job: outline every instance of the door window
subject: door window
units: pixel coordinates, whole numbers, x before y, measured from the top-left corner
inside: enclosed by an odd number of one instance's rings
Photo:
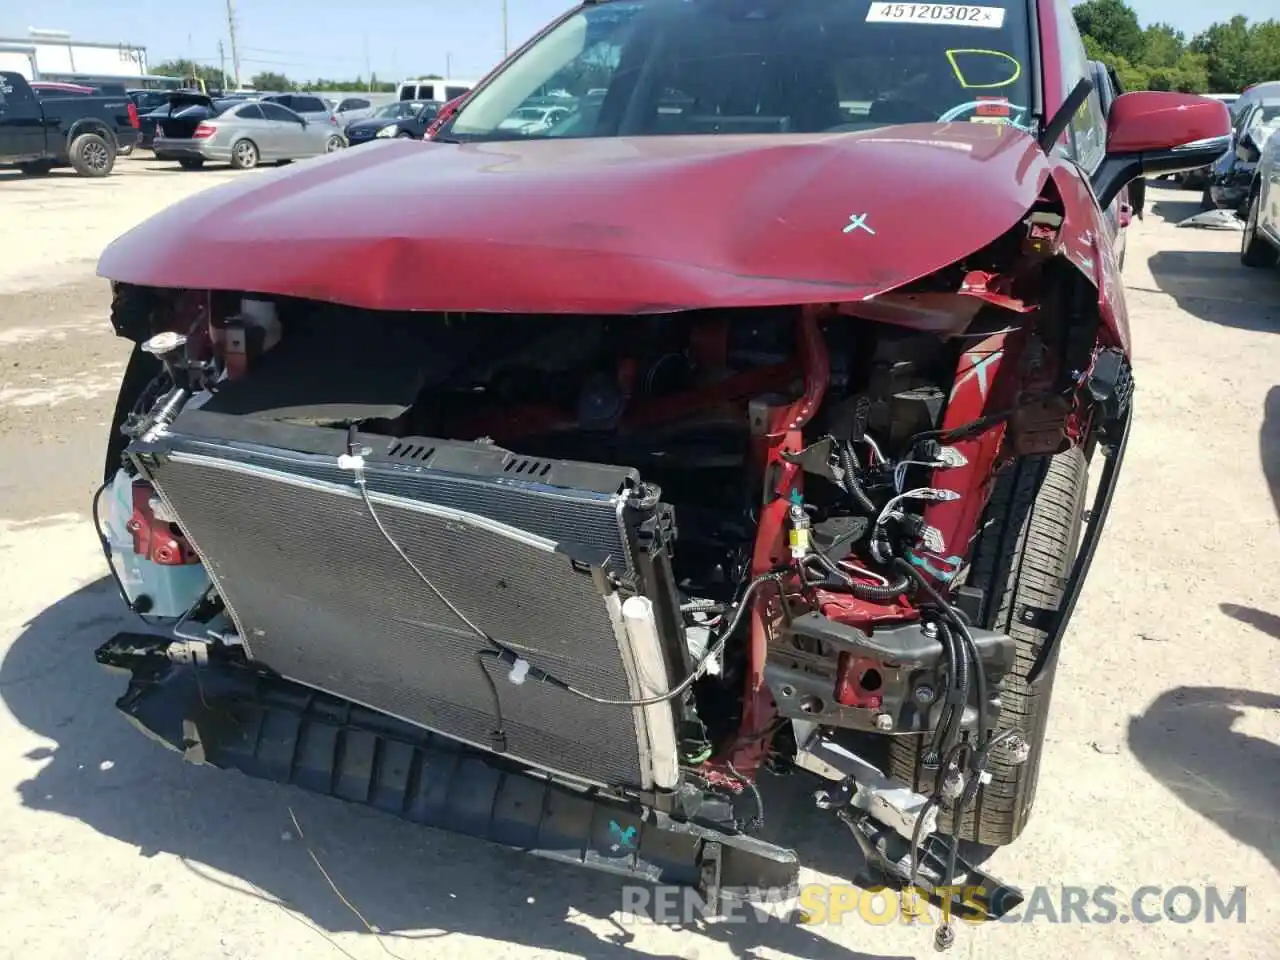
[[[1074,116],[1069,127],[1065,148],[1059,146],[1086,171],[1093,172],[1102,161],[1106,147],[1106,121],[1099,91],[1095,88]],[[1073,90],[1082,78],[1093,78],[1090,63],[1072,13],[1069,0],[1059,0],[1055,7],[1062,74],[1060,96],[1065,97]]]
[[[309,113],[328,112],[328,107],[319,98],[306,96],[293,97],[293,102],[289,104],[290,108],[299,113]]]
[[[301,124],[301,118],[289,110],[276,103],[264,102],[260,105],[266,119],[274,121]]]
[[[249,104],[244,106],[238,111],[237,116],[243,119],[262,120],[266,118],[261,107],[256,104]]]

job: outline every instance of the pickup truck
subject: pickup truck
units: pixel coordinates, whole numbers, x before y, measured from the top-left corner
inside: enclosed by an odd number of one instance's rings
[[[80,176],[103,177],[109,174],[122,147],[131,148],[137,141],[139,132],[136,108],[127,96],[37,96],[23,76],[13,72],[0,72],[0,164],[14,164],[27,175],[44,175],[57,166],[71,165]]]

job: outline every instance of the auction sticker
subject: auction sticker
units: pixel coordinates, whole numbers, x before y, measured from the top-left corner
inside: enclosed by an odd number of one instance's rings
[[[1003,26],[1006,10],[1002,7],[980,6],[943,3],[910,3],[874,2],[870,6],[865,22],[963,26],[998,29]]]

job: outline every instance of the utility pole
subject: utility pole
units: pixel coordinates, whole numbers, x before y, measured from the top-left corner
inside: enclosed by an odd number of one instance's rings
[[[368,35],[366,30],[363,37],[363,47],[364,55],[365,75],[367,79],[367,92],[372,92],[372,74],[370,60],[368,41]]]
[[[445,78],[452,78],[453,76],[451,65],[452,59],[452,54],[451,51],[446,53],[446,71]]]
[[[502,22],[503,44],[503,52],[504,60],[509,54],[509,40],[508,7],[508,0],[502,0]]]
[[[225,49],[222,39],[218,39],[218,48],[220,67],[220,71],[222,79],[222,90],[225,92],[227,88],[227,79],[225,57]]]
[[[236,36],[236,24],[233,0],[226,0],[227,17],[231,52],[236,90],[242,89],[241,69]]]

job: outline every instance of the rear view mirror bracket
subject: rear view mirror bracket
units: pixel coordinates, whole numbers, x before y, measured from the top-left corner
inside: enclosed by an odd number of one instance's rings
[[[1106,209],[1123,188],[1138,177],[1159,175],[1195,169],[1212,163],[1231,147],[1230,135],[1192,142],[1169,150],[1107,155],[1093,176],[1094,191],[1101,206]]]
[[[1047,154],[1051,152],[1060,137],[1083,104],[1094,89],[1092,81],[1087,78],[1082,78],[1063,100],[1059,107],[1049,119],[1037,138],[1041,150]]]

